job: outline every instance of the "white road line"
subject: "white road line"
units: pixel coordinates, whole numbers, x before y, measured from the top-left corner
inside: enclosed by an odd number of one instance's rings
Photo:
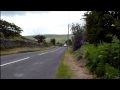
[[[1,67],[6,65],[14,63],[25,60],[31,57],[26,57],[28,58],[25,58],[11,62],[0,65]],[[59,49],[61,48],[59,48],[53,51],[49,51],[51,52],[54,52],[58,50]],[[45,52],[45,53],[38,54],[41,55],[48,53],[49,52]]]
[[[43,51],[47,51],[49,50],[45,50]]]
[[[3,66],[14,63],[25,60],[31,57],[26,57],[28,58],[25,58],[18,60],[11,62],[0,65],[1,66]]]
[[[51,52],[54,52],[60,49],[60,48],[57,49],[53,51],[49,51]]]
[[[45,53],[38,54],[41,55],[48,53],[49,52],[45,52]]]
[[[55,52],[56,50],[52,51],[49,52]]]
[[[48,51],[50,52],[54,52],[58,50],[59,49],[61,48],[59,48],[57,49],[52,51]],[[42,55],[48,53],[48,52],[44,52],[46,53],[41,53],[38,55]]]
[[[51,51],[49,52],[53,52],[55,51]]]

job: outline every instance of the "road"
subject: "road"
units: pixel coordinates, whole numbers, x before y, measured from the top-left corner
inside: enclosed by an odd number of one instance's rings
[[[1,62],[0,66],[1,72],[1,79],[54,79],[55,76],[62,57],[66,48],[67,47],[58,47],[56,48],[55,48],[47,50],[31,52],[15,54],[1,56]]]

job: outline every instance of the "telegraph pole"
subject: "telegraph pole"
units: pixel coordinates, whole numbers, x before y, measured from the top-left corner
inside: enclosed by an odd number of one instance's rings
[[[1,10],[0,12],[0,21],[1,19]]]
[[[68,31],[67,42],[67,51],[68,49],[69,41],[68,43],[69,37],[69,22],[70,16],[70,12],[69,10],[69,14],[68,23]]]
[[[68,43],[69,37],[69,23],[68,25],[68,32],[67,43],[67,51],[68,49],[69,41]]]

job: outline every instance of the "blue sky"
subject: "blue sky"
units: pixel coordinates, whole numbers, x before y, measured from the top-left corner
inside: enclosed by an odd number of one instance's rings
[[[15,24],[23,29],[23,32],[20,34],[24,36],[30,35],[45,34],[67,34],[68,32],[68,22],[71,26],[72,23],[78,23],[82,25],[85,23],[83,19],[81,20],[79,19],[83,18],[83,16],[86,11],[1,11],[1,19],[3,19],[7,21]]]

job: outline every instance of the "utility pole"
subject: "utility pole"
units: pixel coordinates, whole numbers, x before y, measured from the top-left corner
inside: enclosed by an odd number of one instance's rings
[[[1,10],[0,12],[0,21],[1,19]]]
[[[69,37],[69,22],[70,16],[70,12],[69,10],[69,14],[68,23],[68,31],[67,42],[67,51],[68,49],[69,41],[68,43]]]
[[[69,37],[69,23],[68,25],[68,32],[67,43],[67,51],[68,49],[69,41],[68,43]]]

